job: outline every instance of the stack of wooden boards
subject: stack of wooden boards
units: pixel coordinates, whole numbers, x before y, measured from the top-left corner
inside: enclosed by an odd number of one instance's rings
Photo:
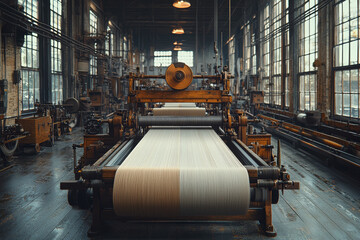
[[[208,216],[239,215],[246,214],[250,201],[250,185],[247,171],[226,145],[211,127],[200,127],[194,128],[190,127],[165,127],[151,128],[117,170],[114,182],[113,195],[113,203],[116,214],[123,217],[134,218],[148,218],[161,219],[192,216]],[[197,112],[198,117],[201,111],[205,115],[205,109],[196,109],[194,104],[190,105],[166,106],[161,114],[166,112],[166,108],[170,108],[169,115],[177,117],[181,111],[182,116],[188,116]],[[180,111],[174,112],[176,108]]]

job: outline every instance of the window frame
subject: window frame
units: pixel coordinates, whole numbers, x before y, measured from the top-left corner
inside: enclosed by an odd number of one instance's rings
[[[178,62],[183,62],[190,67],[194,67],[194,52],[192,51],[187,51],[181,50],[183,51],[178,51],[177,54],[178,58]],[[185,56],[180,56],[183,55]]]
[[[172,62],[172,51],[154,51],[154,67],[168,67]]]
[[[51,48],[51,52],[50,56],[51,60],[51,95],[53,104],[61,104],[63,100],[63,82],[62,59],[62,46],[60,41],[51,39],[50,42]],[[63,31],[62,30],[62,0],[50,0],[50,24],[53,28],[59,32]],[[57,19],[57,21],[54,20]],[[60,4],[60,9],[59,7]]]
[[[38,35],[34,33],[24,36],[24,44],[21,48],[20,59],[21,57],[21,75],[23,80],[21,82],[22,106],[22,111],[26,111],[35,109],[35,103],[40,100],[40,75],[39,58],[40,54],[39,39]],[[24,11],[29,17],[37,19],[39,18],[39,0],[24,0],[19,2],[24,7]]]
[[[332,112],[333,116],[342,120],[355,120],[360,123],[360,52],[360,1],[356,0],[341,2],[337,0],[334,5],[333,24],[334,29],[333,40],[333,62],[332,66],[333,76],[333,105]],[[353,32],[357,30],[357,36],[353,36]],[[347,26],[349,31],[344,31],[344,27]],[[344,55],[348,54],[348,59],[345,60]],[[357,7],[352,6],[351,3],[357,4]],[[358,12],[352,12],[358,8]]]
[[[266,104],[270,104],[270,39],[266,39],[268,35],[269,37],[270,31],[270,4],[268,4],[262,9],[261,13],[262,19],[263,24],[260,25],[260,35],[262,40],[260,44],[261,51],[261,55],[262,77],[262,89],[264,93],[264,103]]]
[[[282,32],[277,32],[271,37],[270,44],[270,64],[272,67],[270,70],[270,104],[276,106],[281,106],[281,83],[282,73],[281,68],[282,64],[281,47],[281,38]],[[271,3],[273,11],[270,12],[270,31],[272,32],[276,31],[281,28],[282,22],[281,24],[282,14],[281,15],[282,1],[284,0],[273,0]]]
[[[89,59],[89,84],[88,89],[94,90],[94,85],[97,79],[97,69],[98,65],[97,60],[97,56],[90,54]],[[97,36],[98,32],[98,26],[99,22],[98,20],[99,18],[95,11],[91,8],[90,7],[89,14],[89,35],[92,36]],[[96,51],[97,47],[97,43],[94,43],[94,48]]]
[[[297,52],[299,60],[299,69],[297,77],[299,86],[299,91],[298,95],[299,103],[298,110],[303,111],[311,111],[317,109],[317,69],[313,65],[313,63],[318,56],[318,13],[316,10],[315,12],[301,21],[298,27],[299,31],[298,37],[297,42],[298,40],[299,47]],[[304,0],[300,9],[301,14],[308,11],[313,8],[317,8],[318,4],[318,0]],[[313,92],[311,89],[311,85],[315,85],[315,89]],[[315,29],[312,31],[311,27],[314,23]],[[306,83],[310,87],[308,88],[305,87]],[[313,78],[313,84],[312,84],[311,78]],[[307,42],[309,46],[305,46]],[[313,48],[310,47],[313,45]],[[305,61],[308,60],[308,63]],[[313,24],[311,23],[313,20]]]

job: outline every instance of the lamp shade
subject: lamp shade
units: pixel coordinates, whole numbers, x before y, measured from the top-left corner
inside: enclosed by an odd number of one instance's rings
[[[177,27],[172,30],[172,34],[184,34],[184,29],[181,27]]]
[[[191,6],[191,5],[189,1],[185,0],[175,0],[173,4],[173,7],[178,8],[183,8],[181,9],[188,8]]]

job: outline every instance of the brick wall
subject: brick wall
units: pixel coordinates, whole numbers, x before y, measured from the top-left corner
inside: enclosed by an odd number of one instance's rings
[[[21,94],[20,95],[20,103],[18,103],[18,89],[22,83],[14,85],[14,72],[16,69],[20,69],[20,47],[16,47],[15,38],[12,34],[4,34],[0,37],[2,38],[1,45],[1,76],[0,74],[1,79],[7,79],[8,83],[8,103],[6,117],[17,116],[18,110],[22,108],[21,103]],[[9,124],[13,123],[14,120],[6,122]],[[6,73],[5,70],[5,63],[6,65]],[[20,88],[20,94],[21,90]],[[1,24],[0,27],[1,29]]]

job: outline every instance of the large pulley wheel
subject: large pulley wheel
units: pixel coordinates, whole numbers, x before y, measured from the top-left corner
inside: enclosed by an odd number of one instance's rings
[[[190,86],[192,82],[193,78],[193,74],[191,69],[185,63],[177,62],[179,63],[174,63],[169,66],[166,71],[165,78],[165,79],[167,83],[172,89],[177,90],[183,90]]]
[[[79,101],[75,98],[70,98],[66,100],[65,100],[64,104],[69,113],[75,113],[79,111],[80,105]]]
[[[4,144],[1,144],[0,146],[1,154],[6,157],[10,157],[13,156],[14,153],[18,146],[18,140],[13,140],[15,141],[10,141]],[[14,136],[10,135],[5,138],[5,141],[7,141],[17,137],[18,136]]]

